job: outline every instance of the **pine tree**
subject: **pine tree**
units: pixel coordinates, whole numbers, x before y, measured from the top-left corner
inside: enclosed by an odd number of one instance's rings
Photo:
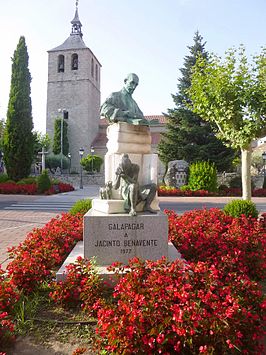
[[[31,170],[31,166],[33,159],[33,136],[32,132],[33,126],[32,118],[31,93],[30,85],[31,81],[31,76],[28,67],[28,61],[29,59],[24,36],[20,37],[20,38],[12,60],[12,71],[10,92],[6,123],[3,142],[4,160],[8,176],[12,179],[16,181],[28,176]]]
[[[190,54],[185,57],[184,61],[184,65],[180,70],[182,75],[178,80],[179,82],[177,86],[179,92],[175,95],[172,95],[176,108],[168,110],[166,132],[162,134],[162,138],[158,148],[160,158],[166,165],[169,161],[176,160],[185,160],[189,163],[197,161],[209,161],[215,163],[218,171],[230,170],[235,153],[232,149],[225,147],[221,141],[217,139],[214,133],[214,129],[211,124],[202,120],[201,118],[186,107],[185,103],[189,101],[186,91],[191,85],[191,71],[196,62],[197,56],[200,55],[204,58],[208,59],[208,54],[205,49],[206,42],[203,44],[203,38],[197,30],[194,37],[194,44],[188,47]]]

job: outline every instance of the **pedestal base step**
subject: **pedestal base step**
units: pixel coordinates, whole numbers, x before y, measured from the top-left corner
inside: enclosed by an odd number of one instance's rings
[[[83,258],[84,258],[84,248],[83,241],[79,241],[70,253],[56,274],[56,280],[57,282],[66,280],[67,273],[66,266],[72,263],[74,263],[79,256]],[[106,281],[115,282],[115,279],[113,279],[114,273],[107,270],[107,269],[109,265],[104,265],[106,266],[99,266],[96,268],[98,272],[102,279]],[[168,242],[168,255],[167,259],[171,262],[177,260],[177,259],[185,261],[181,256],[181,255],[176,249],[171,242]],[[96,262],[97,264],[97,260],[96,258]]]

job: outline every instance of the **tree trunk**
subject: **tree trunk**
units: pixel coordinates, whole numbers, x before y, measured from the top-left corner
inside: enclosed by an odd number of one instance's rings
[[[242,149],[241,152],[241,158],[242,162],[241,166],[242,174],[242,199],[245,200],[251,200],[251,171],[250,173],[251,165],[251,154],[252,152],[251,145],[246,149]]]

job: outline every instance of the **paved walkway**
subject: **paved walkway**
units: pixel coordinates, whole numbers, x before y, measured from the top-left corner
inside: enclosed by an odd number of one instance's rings
[[[60,211],[49,212],[34,210],[10,210],[0,209],[0,263],[4,269],[8,263],[8,257],[7,248],[17,245],[24,240],[27,234],[35,228],[41,228],[52,218],[60,214]],[[92,198],[98,196],[99,187],[95,185],[91,185],[71,192],[48,196],[2,195],[0,195],[0,207],[3,208],[11,203],[32,201],[48,204],[62,203],[67,202],[73,204],[78,200],[84,198]],[[172,209],[177,206],[180,213],[185,212],[181,209],[187,210],[197,208],[202,208],[205,204],[207,208],[216,206],[222,208],[222,205],[234,198],[222,197],[201,197],[194,198],[190,197],[162,197],[160,199],[161,209],[167,208]],[[260,210],[266,212],[266,198],[254,198],[252,201],[261,203]]]
[[[57,216],[60,212],[31,211],[29,210],[24,211],[10,210],[0,210],[0,264],[4,270],[9,261],[8,256],[7,249],[20,243],[23,242],[27,234],[35,228],[41,228],[52,218]],[[53,203],[58,200],[60,203],[65,201],[70,202],[73,204],[79,199],[93,197],[97,196],[99,188],[98,186],[88,186],[81,190],[79,189],[74,191],[56,195],[45,196],[7,195],[0,195],[0,205],[4,206],[12,203],[30,201],[38,201],[48,203],[46,204]]]

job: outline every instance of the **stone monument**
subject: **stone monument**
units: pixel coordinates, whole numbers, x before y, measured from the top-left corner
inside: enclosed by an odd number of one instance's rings
[[[84,257],[89,258],[94,257],[101,270],[116,261],[126,264],[135,256],[143,259],[156,260],[164,256],[172,260],[178,258],[179,254],[172,245],[168,243],[168,217],[160,211],[156,192],[157,182],[157,154],[151,154],[151,136],[148,122],[132,97],[134,91],[138,84],[139,80],[136,74],[129,74],[125,80],[123,89],[110,95],[101,107],[101,113],[110,123],[107,130],[107,152],[105,158],[105,186],[100,189],[100,197],[92,200],[92,208],[84,217]],[[60,275],[57,279],[61,279]]]

